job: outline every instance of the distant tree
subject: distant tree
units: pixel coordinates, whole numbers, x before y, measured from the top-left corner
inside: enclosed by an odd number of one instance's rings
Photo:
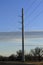
[[[8,60],[11,61],[16,61],[16,55],[12,54],[13,55],[9,56]]]
[[[33,58],[40,61],[42,55],[41,54],[42,49],[37,47],[36,48],[31,50],[31,55],[36,58]],[[43,53],[43,52],[42,51],[42,53]]]
[[[31,61],[32,59],[32,55],[30,54],[26,54],[25,57],[25,61]]]
[[[2,61],[8,61],[8,57],[3,57]]]
[[[22,51],[20,50],[18,51],[17,52],[17,59],[18,61],[22,61]]]
[[[3,61],[3,56],[0,56],[0,61]]]

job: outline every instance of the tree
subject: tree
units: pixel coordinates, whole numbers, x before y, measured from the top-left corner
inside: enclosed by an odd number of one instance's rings
[[[10,57],[9,55],[9,61],[16,61],[16,57],[13,53]]]
[[[35,49],[31,50],[31,55],[36,58],[33,59],[38,60],[40,61],[41,59],[42,54],[41,56],[41,54],[42,48],[40,48],[36,47]],[[42,51],[42,53],[43,53],[43,52]]]
[[[3,61],[3,56],[0,56],[0,61]]]
[[[25,61],[31,61],[32,59],[32,55],[30,54],[26,54],[25,57]]]
[[[20,50],[18,51],[17,52],[17,59],[18,61],[22,61],[22,51]]]

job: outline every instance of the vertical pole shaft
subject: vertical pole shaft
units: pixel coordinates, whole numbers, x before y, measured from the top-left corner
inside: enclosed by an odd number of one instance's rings
[[[24,62],[25,61],[24,52],[24,11],[22,7],[22,61]]]

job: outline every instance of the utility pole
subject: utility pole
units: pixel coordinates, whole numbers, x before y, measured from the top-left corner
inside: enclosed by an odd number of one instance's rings
[[[22,61],[24,62],[25,61],[24,50],[24,11],[22,7]]]

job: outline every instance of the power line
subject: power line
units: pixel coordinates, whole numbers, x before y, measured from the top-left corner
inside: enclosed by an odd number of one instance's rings
[[[29,15],[29,17],[34,13],[42,2],[43,0],[40,1],[40,2],[35,8]]]
[[[40,15],[43,13],[43,11],[39,12],[32,20],[33,21]]]
[[[30,10],[33,5],[37,0],[34,0],[30,6],[31,7],[29,8]],[[26,10],[26,14],[28,14],[28,10]]]
[[[42,45],[38,44],[37,45],[33,44],[34,45],[27,45],[29,44],[23,46],[42,46],[43,46],[43,43]],[[21,46],[23,45],[15,45],[17,46]]]
[[[42,2],[43,0],[40,1],[40,2],[35,8],[29,15],[29,17],[35,12],[39,6]],[[41,12],[35,16],[37,18],[41,13]],[[36,19],[34,18],[33,18],[34,20]],[[29,19],[25,20],[27,21]],[[27,16],[26,19],[27,18],[28,18]],[[35,1],[36,1],[37,0],[35,0]]]
[[[43,46],[43,45],[24,45],[27,46]]]

